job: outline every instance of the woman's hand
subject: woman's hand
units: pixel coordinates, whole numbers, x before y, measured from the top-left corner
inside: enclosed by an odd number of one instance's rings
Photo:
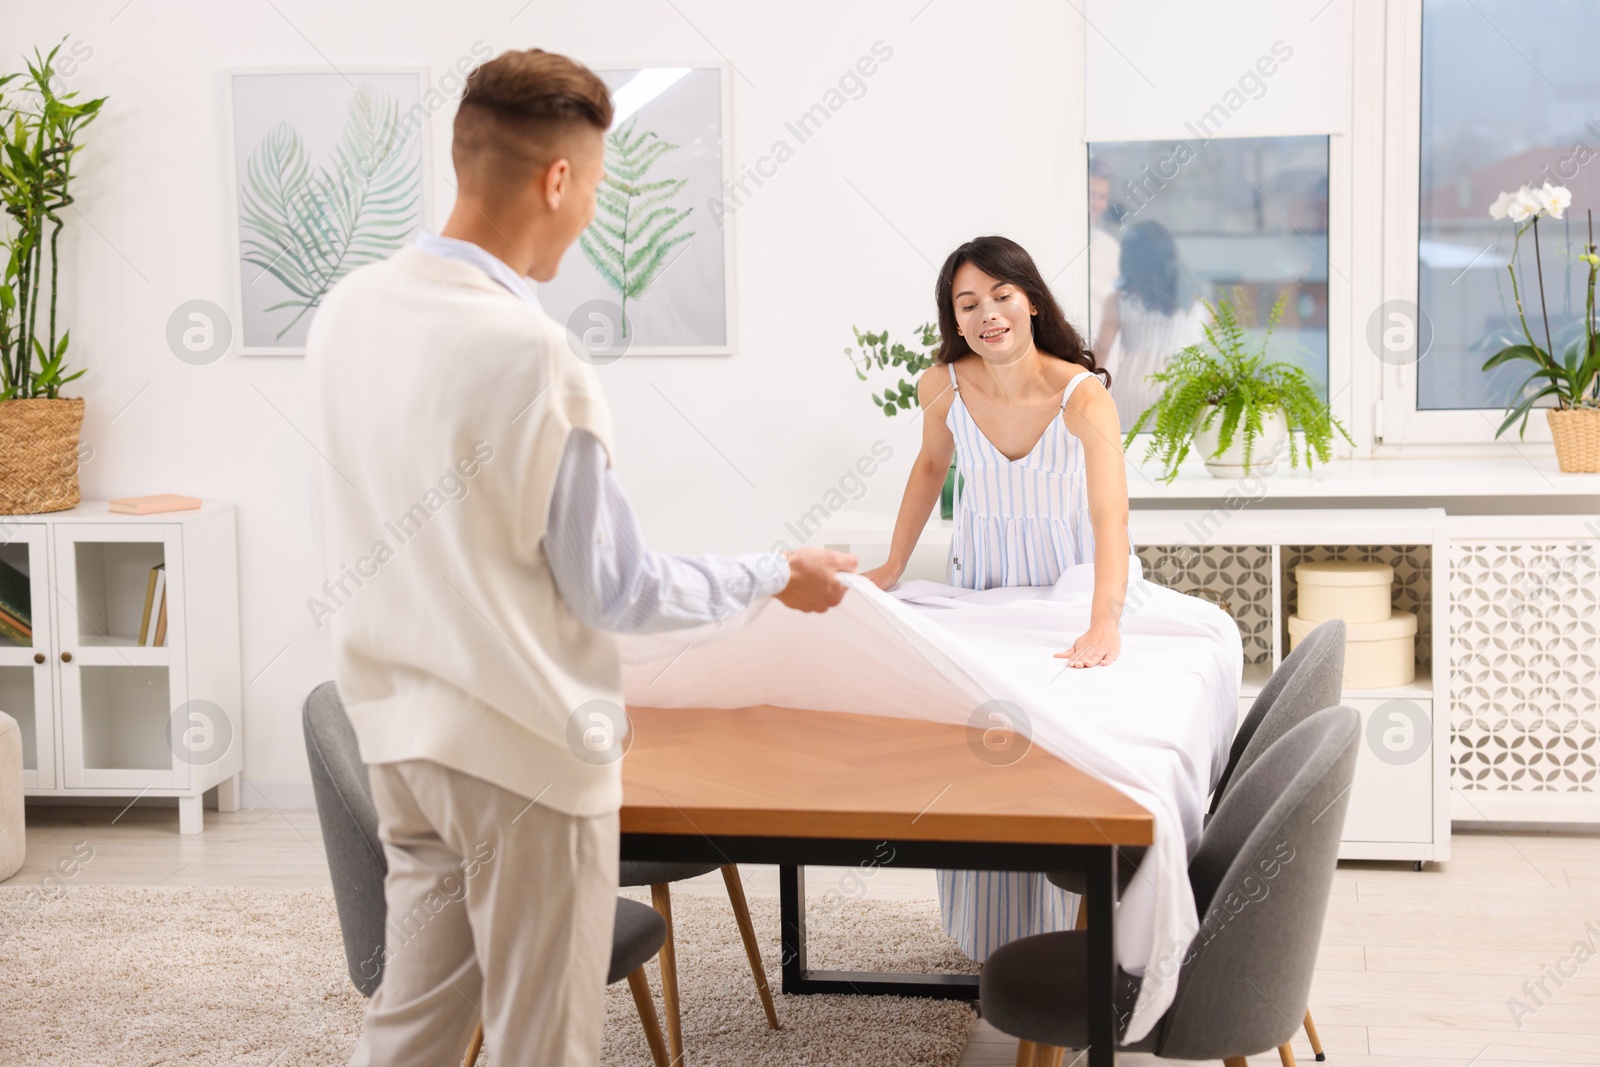
[[[1055,653],[1054,658],[1066,659],[1069,667],[1089,667],[1112,664],[1120,653],[1120,634],[1115,621],[1092,621],[1088,631],[1079,637],[1067,651]]]
[[[899,580],[903,572],[903,567],[896,566],[889,561],[878,567],[862,572],[862,576],[870,580],[881,589],[886,591],[892,588]]]

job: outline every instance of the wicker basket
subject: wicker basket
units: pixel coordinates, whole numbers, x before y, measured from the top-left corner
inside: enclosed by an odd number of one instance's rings
[[[0,514],[30,514],[63,510],[79,504],[78,445],[84,410],[83,398],[60,399],[32,398],[0,401]]]
[[[1600,409],[1589,408],[1573,409],[1547,409],[1547,416],[1561,472],[1600,472]]]

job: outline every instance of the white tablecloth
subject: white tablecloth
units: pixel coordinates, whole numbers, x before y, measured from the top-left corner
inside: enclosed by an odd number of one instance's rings
[[[1144,582],[1132,557],[1119,660],[1106,668],[1068,669],[1054,655],[1088,627],[1093,565],[1074,566],[1052,587],[967,590],[925,581],[903,583],[887,594],[857,575],[843,576],[850,589],[840,607],[824,614],[800,614],[770,600],[718,625],[622,639],[627,703],[655,707],[742,707],[760,704],[922,719],[967,725],[996,706],[1020,708],[1034,744],[1121,790],[1155,816],[1155,842],[1116,912],[1117,955],[1123,969],[1145,977],[1126,1040],[1143,1037],[1171,1004],[1182,959],[1197,928],[1196,906],[1187,878],[1187,862],[1198,842],[1206,799],[1225,764],[1237,716],[1243,650],[1237,627],[1225,613],[1209,603]]]

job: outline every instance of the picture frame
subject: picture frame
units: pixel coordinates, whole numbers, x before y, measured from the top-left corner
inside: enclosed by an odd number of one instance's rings
[[[736,332],[734,213],[725,197],[734,180],[730,68],[726,62],[690,61],[590,62],[611,91],[617,114],[607,136],[607,173],[637,168],[639,184],[652,185],[672,180],[683,182],[680,194],[650,204],[645,214],[667,208],[642,230],[641,239],[665,245],[689,231],[695,237],[670,247],[640,288],[636,279],[601,274],[596,258],[616,267],[622,245],[601,227],[619,228],[620,216],[608,211],[606,183],[599,189],[595,220],[564,257],[555,279],[537,286],[538,300],[549,315],[572,331],[591,352],[606,352],[603,361],[625,354],[643,356],[733,355]],[[635,144],[632,159],[619,149],[619,136]],[[632,198],[640,204],[665,191],[664,186]]]
[[[231,298],[241,356],[302,356],[311,316],[327,289],[358,266],[386,258],[432,221],[432,160],[426,65],[365,65],[339,68],[295,66],[240,68],[225,71],[232,289]]]

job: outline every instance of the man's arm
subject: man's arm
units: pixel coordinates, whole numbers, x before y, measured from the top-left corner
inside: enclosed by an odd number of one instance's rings
[[[736,615],[757,598],[781,594],[791,583],[791,565],[782,553],[758,553],[734,557],[709,555],[689,558],[646,550],[635,514],[608,464],[604,448],[593,434],[577,428],[571,432],[558,469],[543,542],[558,589],[571,612],[590,627],[613,632],[650,632],[687,627]]]

